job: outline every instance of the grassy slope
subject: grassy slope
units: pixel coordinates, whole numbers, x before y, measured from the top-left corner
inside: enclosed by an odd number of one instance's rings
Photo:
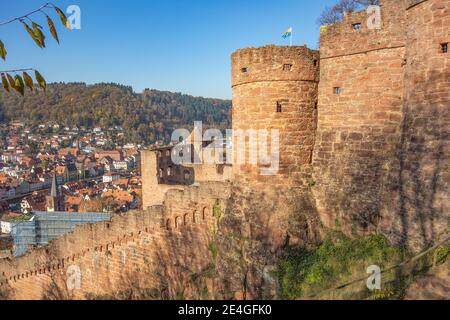
[[[432,254],[426,256],[418,261],[414,265],[407,268],[396,268],[391,271],[382,274],[382,289],[372,292],[367,289],[365,281],[358,281],[343,288],[328,291],[324,290],[337,287],[357,279],[365,279],[370,276],[366,272],[368,266],[377,265],[383,270],[409,258],[411,254],[405,249],[391,247],[385,237],[381,235],[373,235],[363,238],[351,239],[337,232],[330,232],[322,243],[316,250],[308,251],[301,249],[289,249],[280,261],[277,274],[281,288],[281,296],[285,299],[377,299],[402,298],[413,276],[417,274],[422,274],[428,270],[433,263],[441,263],[448,259],[449,246],[441,247]]]

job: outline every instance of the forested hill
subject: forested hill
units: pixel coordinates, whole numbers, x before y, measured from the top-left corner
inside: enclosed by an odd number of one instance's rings
[[[14,93],[9,94],[0,89],[0,119],[2,123],[12,120],[23,120],[32,126],[44,123],[56,123],[71,127],[75,125],[82,126],[89,128],[97,126],[105,129],[114,126],[122,126],[125,133],[125,138],[128,142],[151,143],[160,140],[168,140],[173,129],[181,127],[192,128],[194,121],[202,121],[208,126],[213,126],[221,129],[230,127],[231,119],[231,101],[197,97],[176,93],[153,90],[146,90],[141,94],[134,93],[131,87],[112,84],[87,85],[83,83],[74,83],[66,84],[49,84],[46,92],[40,91],[32,93],[28,91],[24,98]]]

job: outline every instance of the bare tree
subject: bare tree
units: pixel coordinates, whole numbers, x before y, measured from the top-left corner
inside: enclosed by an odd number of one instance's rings
[[[378,5],[380,5],[380,0],[355,0],[353,1],[363,6]]]
[[[318,20],[319,25],[326,25],[333,24],[342,20],[346,13],[353,12],[360,9],[364,8],[370,5],[380,5],[380,0],[339,0],[334,6],[325,8]]]

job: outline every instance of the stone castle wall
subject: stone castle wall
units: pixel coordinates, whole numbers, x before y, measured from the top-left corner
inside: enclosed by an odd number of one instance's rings
[[[450,54],[442,52],[441,44],[450,43],[450,0],[429,0],[427,1],[412,1],[406,12],[407,16],[406,31],[407,35],[403,114],[401,126],[401,137],[398,149],[398,185],[392,201],[395,205],[397,215],[388,222],[394,224],[393,234],[417,247],[429,246],[447,228],[450,215],[450,199],[449,195],[450,167],[449,157],[450,147]]]
[[[173,164],[170,154],[170,150],[168,148],[169,156],[163,155],[158,160],[159,151],[153,151],[149,150],[141,151],[141,160],[143,191],[143,208],[145,209],[154,205],[162,205],[167,191],[174,189],[181,189],[185,186],[190,185],[213,181],[218,182],[226,182],[230,180],[232,175],[231,165],[220,165],[203,163],[201,164],[189,164],[177,165]],[[184,180],[184,175],[187,171],[189,175],[188,181]],[[161,170],[165,181],[161,182],[160,171]],[[171,172],[169,176],[167,171],[170,166]],[[168,181],[170,177],[172,181]]]
[[[318,127],[313,159],[315,185],[313,189],[321,219],[325,226],[331,228],[343,226],[346,233],[374,231],[379,221],[381,207],[389,204],[382,200],[389,193],[390,167],[395,155],[400,137],[400,126],[402,118],[405,55],[405,1],[393,1],[389,0],[382,3],[381,30],[370,30],[367,24],[369,17],[365,12],[349,13],[342,22],[327,28],[321,35],[321,71],[319,89]],[[357,23],[361,24],[361,30],[354,30],[353,25]],[[337,93],[335,88],[340,88],[341,92]]]
[[[122,299],[139,298],[152,298],[156,299],[182,297],[189,298],[213,298],[216,289],[220,284],[213,281],[211,276],[215,271],[215,254],[211,249],[219,219],[213,212],[219,210],[225,212],[229,189],[228,185],[221,183],[207,183],[199,187],[187,187],[182,190],[171,190],[166,194],[164,206],[154,206],[145,211],[131,212],[121,216],[115,216],[112,221],[78,227],[74,232],[54,241],[47,247],[31,251],[24,256],[10,261],[4,260],[0,261],[0,292],[2,298],[15,299],[85,299],[108,298]],[[67,283],[76,284],[76,270],[79,270],[81,287],[73,290],[68,289]]]
[[[347,15],[343,22],[329,27],[321,36],[321,71],[319,89],[318,127],[313,160],[315,186],[313,190],[321,220],[327,228],[341,228],[348,234],[359,235],[378,230],[384,232],[393,243],[410,245],[416,248],[428,245],[433,236],[446,227],[445,219],[448,215],[448,187],[445,179],[449,173],[444,164],[449,142],[448,131],[449,80],[448,55],[439,51],[440,44],[448,41],[450,33],[448,1],[431,0],[414,2],[386,0],[382,2],[381,30],[370,30],[365,23],[369,17],[365,12]],[[362,27],[359,31],[353,29],[354,23],[361,23]],[[336,88],[341,88],[340,94],[335,93]]]

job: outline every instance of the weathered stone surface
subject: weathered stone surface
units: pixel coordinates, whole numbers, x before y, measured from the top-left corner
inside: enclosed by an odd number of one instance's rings
[[[101,298],[124,299],[199,298],[215,298],[215,261],[211,251],[211,246],[217,226],[217,219],[213,215],[213,206],[218,205],[224,209],[229,195],[229,186],[224,183],[205,183],[201,186],[168,191],[163,206],[154,206],[145,211],[131,212],[121,216],[115,216],[112,221],[78,227],[74,232],[54,241],[47,247],[29,252],[25,256],[8,261],[0,261],[0,294],[9,299],[92,299]],[[74,270],[79,270],[80,289],[71,290],[70,284],[77,278],[74,274]]]
[[[450,1],[431,0],[411,2],[384,0],[382,4],[382,30],[369,30],[365,23],[369,17],[366,13],[349,14],[343,22],[330,27],[321,35],[321,69],[319,89],[319,105],[317,131],[313,158],[314,178],[316,185],[313,189],[320,217],[325,226],[331,228],[340,227],[346,234],[364,234],[377,230],[383,232],[395,244],[405,244],[417,249],[428,246],[446,228],[450,210],[448,182],[449,181],[448,158],[450,147],[449,131],[450,77],[450,55],[439,51],[440,43],[448,43],[450,38]],[[359,32],[352,29],[352,23],[362,23],[362,28]],[[342,88],[341,94],[334,94],[334,87]]]

